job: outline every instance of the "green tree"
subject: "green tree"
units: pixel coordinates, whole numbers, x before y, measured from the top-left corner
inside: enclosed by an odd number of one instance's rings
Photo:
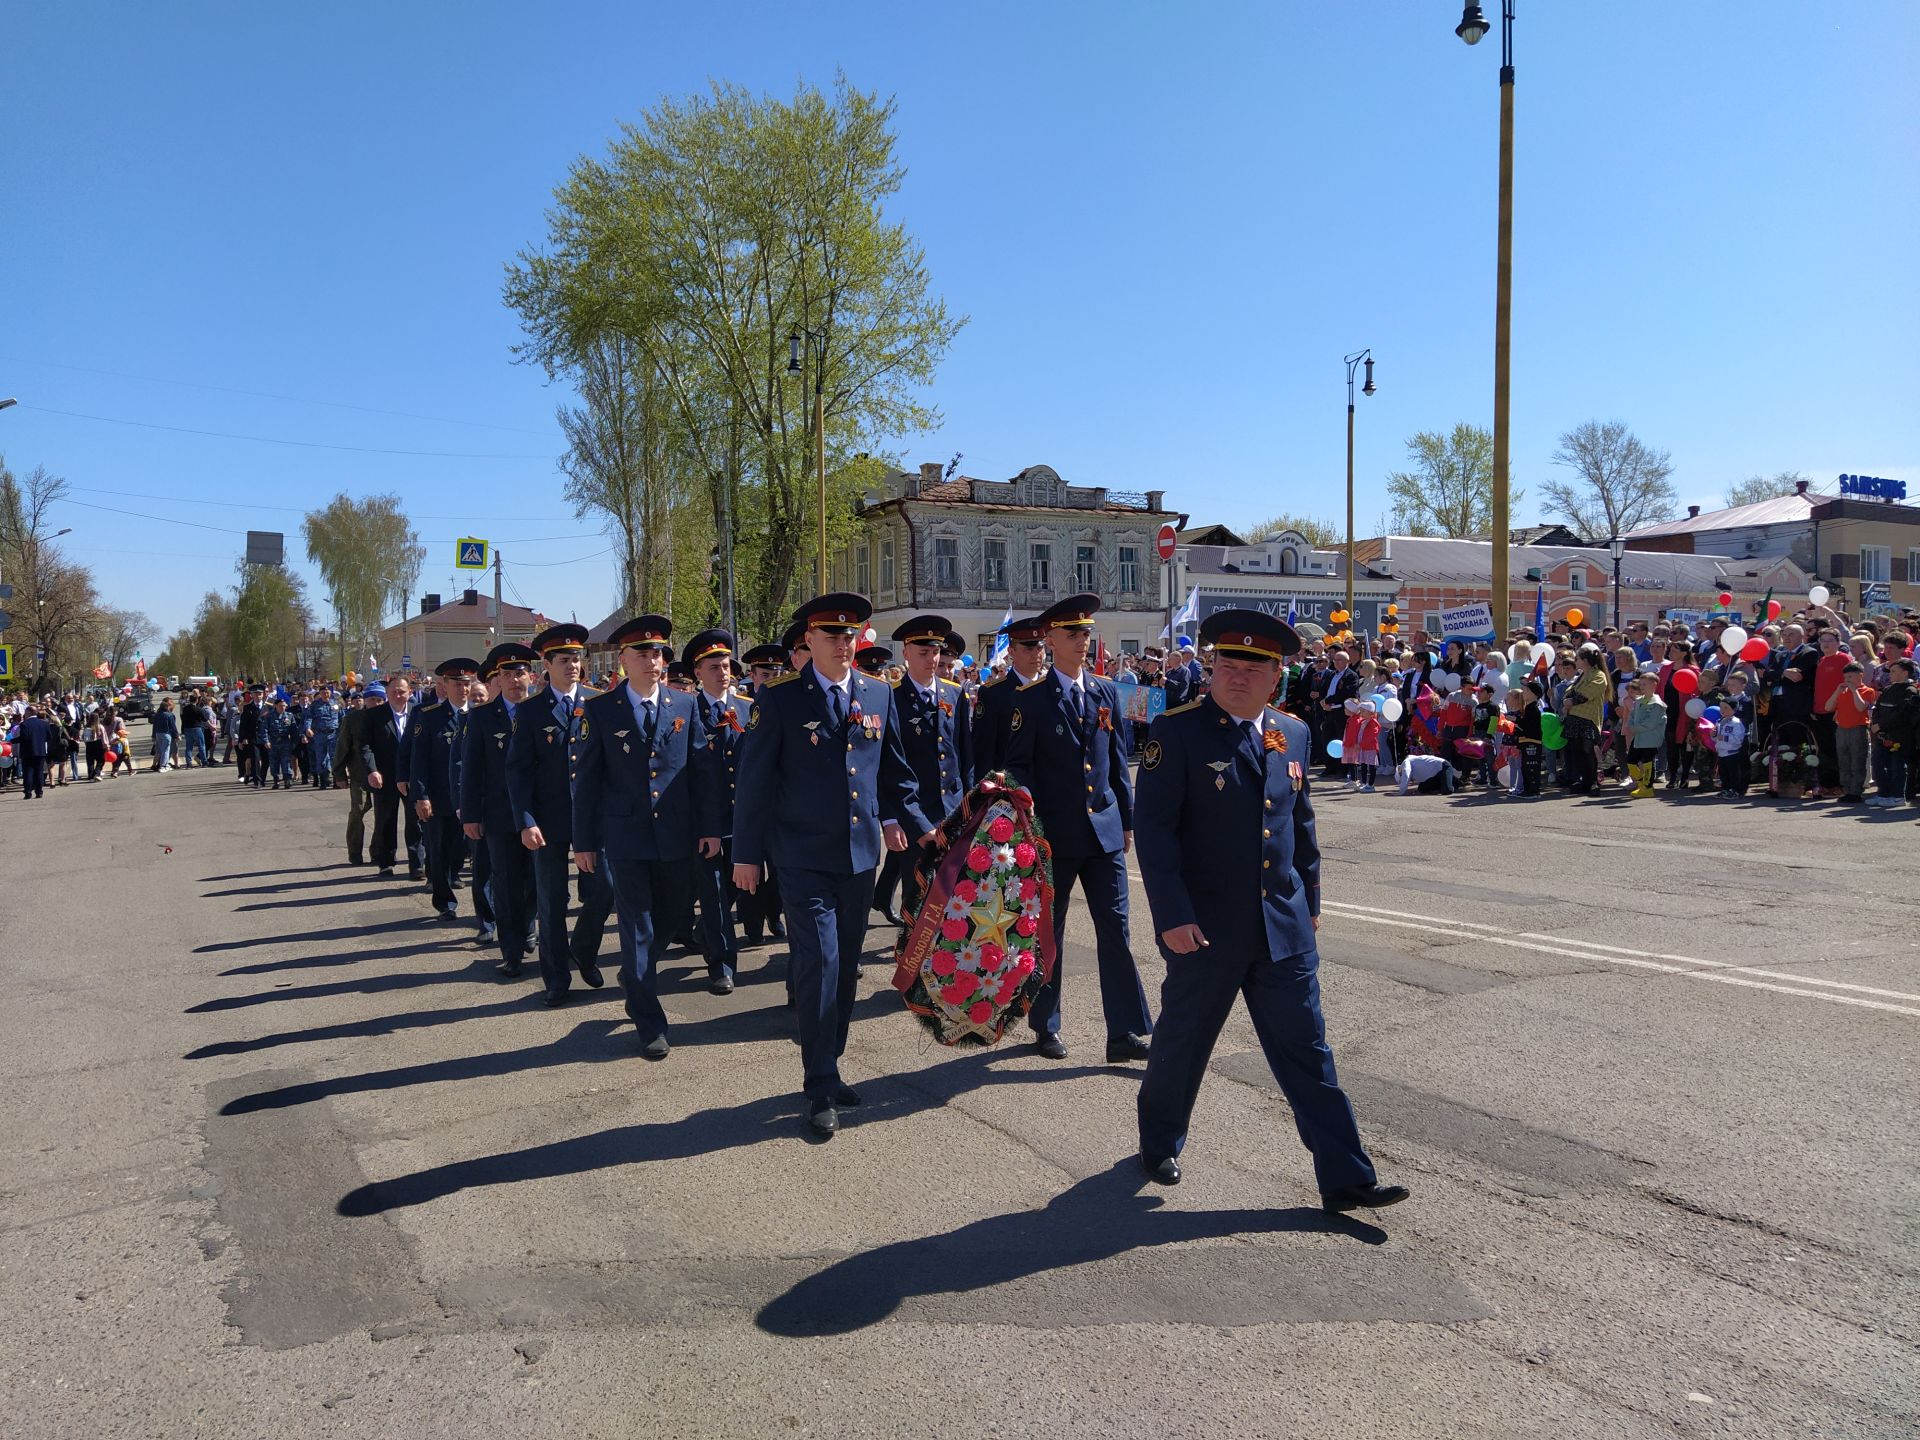
[[[131,663],[147,642],[157,637],[157,629],[150,618],[137,610],[109,608],[98,611],[98,636],[103,658],[116,671]]]
[[[234,673],[233,622],[234,603],[221,593],[208,591],[197,608],[191,631],[196,659],[192,667],[194,673],[214,674],[230,679]]]
[[[5,607],[17,617],[7,639],[18,647],[16,658],[44,657],[37,666],[31,692],[41,694],[55,678],[71,684],[94,666],[99,654],[100,608],[91,570],[67,559],[57,543],[49,510],[66,496],[69,482],[38,465],[21,480],[0,460],[0,577],[15,588]]]
[[[1435,431],[1420,431],[1406,442],[1410,469],[1388,474],[1387,491],[1393,506],[1393,524],[1399,534],[1464,538],[1490,535],[1493,470],[1491,432],[1473,425],[1459,422],[1448,435]],[[1517,506],[1525,491],[1510,489],[1509,505]]]
[[[341,671],[349,668],[349,655],[364,655],[380,629],[389,603],[398,593],[404,614],[413,582],[402,583],[410,550],[420,547],[417,534],[403,512],[399,496],[379,495],[356,500],[342,492],[324,507],[308,514],[301,523],[307,554],[320,571],[334,611]]]
[[[1344,528],[1334,521],[1308,516],[1282,513],[1256,524],[1244,534],[1250,542],[1264,541],[1287,531],[1298,533],[1314,548],[1326,549],[1344,545],[1345,535]]]
[[[524,252],[508,270],[504,293],[528,335],[519,356],[581,383],[586,425],[569,428],[579,506],[601,510],[622,542],[626,589],[658,595],[672,576],[675,609],[739,590],[739,626],[761,635],[776,633],[797,591],[809,588],[817,531],[816,440],[825,439],[829,552],[848,534],[861,472],[854,459],[886,439],[938,427],[940,414],[922,398],[961,323],[932,292],[921,249],[882,209],[905,175],[895,155],[894,105],[839,81],[830,96],[805,85],[787,102],[722,85],[687,101],[664,100],[616,137],[604,160],[582,158],[556,193],[544,252]],[[606,344],[615,335],[630,348],[601,380],[583,380],[591,366],[608,369]],[[682,525],[688,494],[705,493],[704,517]],[[709,582],[680,594],[689,565]],[[647,532],[671,529],[659,544]]]
[[[1544,487],[1548,512],[1560,516],[1577,534],[1594,541],[1630,533],[1634,529],[1670,517],[1677,497],[1669,479],[1673,470],[1668,452],[1653,450],[1632,434],[1623,421],[1588,421],[1563,434],[1551,460],[1575,473],[1574,481],[1549,481]]]
[[[1745,480],[1729,484],[1725,494],[1725,504],[1731,508],[1795,494],[1801,485],[1808,483],[1806,476],[1796,471],[1784,471],[1769,477],[1754,475]]]
[[[299,648],[312,619],[300,577],[280,566],[249,564],[242,560],[238,565],[239,582],[235,587],[229,627],[231,658],[236,671],[261,679],[286,674],[294,668]]]

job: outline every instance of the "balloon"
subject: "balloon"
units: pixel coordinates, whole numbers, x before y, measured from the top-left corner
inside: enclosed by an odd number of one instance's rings
[[[1530,659],[1536,665],[1543,661],[1551,664],[1556,657],[1556,652],[1551,642],[1539,641],[1532,646],[1530,653]]]
[[[1343,742],[1339,740],[1334,740],[1329,742],[1326,748],[1326,752],[1329,758],[1336,760],[1340,759],[1344,752]]]
[[[1729,625],[1723,631],[1720,637],[1721,648],[1729,655],[1736,655],[1743,649],[1749,638],[1748,633],[1743,627],[1736,625]]]
[[[1583,624],[1585,617],[1584,612],[1577,607],[1569,610],[1566,615],[1566,621],[1570,626],[1578,627]]]
[[[1774,600],[1768,600],[1766,606],[1766,616],[1768,620],[1777,620],[1782,612],[1781,602]]]
[[[1815,606],[1825,606],[1831,597],[1828,587],[1821,585],[1815,585],[1810,590],[1808,596],[1810,603]]]
[[[1397,617],[1398,613],[1397,603],[1389,603],[1386,607],[1386,614],[1391,617]]]
[[[1691,666],[1675,671],[1671,678],[1672,686],[1677,693],[1684,695],[1692,695],[1698,690],[1698,673]]]
[[[1751,637],[1747,641],[1739,653],[1742,659],[1752,662],[1762,661],[1768,658],[1770,651],[1767,641],[1760,637]]]
[[[1560,716],[1550,711],[1543,711],[1541,716],[1542,742],[1545,748],[1552,750],[1560,750],[1567,744]]]
[[[972,668],[975,664],[975,658],[970,652],[961,657],[961,665],[966,668]]]
[[[1441,691],[1449,694],[1459,689],[1462,682],[1459,676],[1450,672],[1439,672],[1438,680]]]
[[[1381,708],[1381,713],[1384,719],[1390,723],[1397,722],[1402,716],[1404,712],[1404,706],[1398,698],[1387,696]]]
[[[1707,706],[1702,714],[1704,718],[1717,725],[1723,716],[1720,706]]]
[[[1504,789],[1511,789],[1513,784],[1513,776],[1511,764],[1502,764],[1496,771],[1495,778],[1500,787]]]
[[[1723,591],[1717,595],[1717,602],[1721,608],[1725,608],[1730,607],[1733,602],[1733,598],[1730,592]]]
[[[1685,703],[1685,712],[1689,718],[1697,719],[1702,717],[1706,710],[1706,704],[1699,696],[1695,695]]]

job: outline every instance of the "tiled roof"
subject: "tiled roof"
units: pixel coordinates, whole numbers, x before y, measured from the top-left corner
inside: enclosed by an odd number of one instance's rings
[[[1821,497],[1800,492],[1741,506],[1718,510],[1640,528],[1629,532],[1628,538],[1651,538],[1692,534],[1751,526],[1804,522],[1809,518],[1814,505]]]

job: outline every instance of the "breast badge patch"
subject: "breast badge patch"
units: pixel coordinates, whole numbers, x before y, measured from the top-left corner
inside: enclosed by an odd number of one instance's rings
[[[1157,768],[1162,758],[1162,744],[1156,740],[1149,740],[1144,748],[1140,764],[1142,769],[1151,770]]]
[[[1023,721],[1023,712],[1017,708],[1012,713],[1010,723],[1010,732],[1016,732],[1022,727]]]

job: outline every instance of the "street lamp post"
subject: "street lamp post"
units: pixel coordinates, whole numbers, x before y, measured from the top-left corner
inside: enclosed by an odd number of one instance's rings
[[[1355,370],[1364,361],[1364,382],[1360,392],[1369,396],[1377,392],[1373,377],[1374,361],[1368,348],[1345,357],[1347,389],[1346,535],[1344,568],[1345,574],[1345,608],[1351,625],[1355,598],[1354,583],[1355,559],[1354,514],[1354,456]]]
[[[1502,62],[1499,74],[1500,96],[1499,177],[1496,290],[1495,379],[1491,513],[1492,547],[1492,595],[1496,608],[1496,634],[1504,634],[1509,603],[1509,398],[1512,258],[1512,195],[1514,75],[1512,40],[1514,0],[1501,0],[1502,32]],[[1467,3],[1455,33],[1470,46],[1478,43],[1491,28],[1478,3]]]
[[[802,374],[801,350],[804,337],[810,353],[816,343],[819,348],[814,379],[814,424],[818,489],[818,544],[816,593],[825,593],[827,589],[827,494],[824,425],[824,382],[826,363],[826,331],[801,328],[793,331],[789,335],[790,350],[789,373]]]
[[[1613,560],[1614,617],[1613,622],[1615,630],[1620,630],[1622,621],[1621,580],[1622,561],[1626,547],[1625,539],[1617,535],[1609,538],[1607,543]]]

